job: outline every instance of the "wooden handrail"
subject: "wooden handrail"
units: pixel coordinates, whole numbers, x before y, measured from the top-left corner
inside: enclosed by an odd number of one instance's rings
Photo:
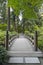
[[[39,50],[38,49],[38,34],[36,30],[35,33],[34,39],[30,38],[30,36],[24,36],[27,38],[34,44],[35,51]]]
[[[27,38],[34,44],[34,39],[33,39],[28,36],[24,36]]]
[[[12,43],[11,43],[14,39],[18,37],[19,36],[15,36],[15,35],[10,39],[9,40],[9,47],[13,46],[12,45]]]

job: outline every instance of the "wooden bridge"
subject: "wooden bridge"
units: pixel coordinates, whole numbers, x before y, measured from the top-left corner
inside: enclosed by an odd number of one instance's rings
[[[12,46],[9,48],[8,53],[10,56],[37,56],[39,57],[43,55],[40,53],[42,53],[39,49],[36,51],[35,52],[35,47],[34,46],[30,40],[26,38],[25,37],[24,35],[20,35],[19,38],[14,39],[11,43],[12,43]],[[38,55],[36,55],[36,54],[37,54]]]
[[[21,34],[14,39],[13,40],[13,41],[9,43],[11,44],[10,48],[7,41],[7,47],[6,45],[7,49],[6,47],[9,57],[10,56],[9,62],[7,63],[36,63],[36,64],[41,62],[39,61],[38,57],[43,57],[43,53],[37,48],[37,38],[36,36],[35,38],[35,42],[33,43],[35,43],[34,45],[30,38],[25,36],[26,35]],[[8,36],[6,40],[8,41]],[[37,32],[36,35],[37,36]],[[7,31],[7,33],[8,33],[8,32]],[[9,48],[8,49],[8,47],[9,47]],[[20,62],[20,60],[21,60],[21,61]]]

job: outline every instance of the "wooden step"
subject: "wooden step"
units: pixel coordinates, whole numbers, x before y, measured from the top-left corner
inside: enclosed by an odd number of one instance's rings
[[[13,64],[18,65],[23,65],[21,64],[26,65],[24,64],[29,65],[40,65],[40,62],[38,58],[36,57],[10,57],[8,64],[9,65],[15,65]]]
[[[37,63],[36,64],[32,63],[29,64],[25,63],[9,63],[6,65],[42,65]]]
[[[31,51],[33,52],[27,51],[7,51],[8,55],[13,57],[14,56],[20,57],[18,56],[25,57],[43,57],[43,53],[39,51],[37,52],[33,51],[35,52]]]

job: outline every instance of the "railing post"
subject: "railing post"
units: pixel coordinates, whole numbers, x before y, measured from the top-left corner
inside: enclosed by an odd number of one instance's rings
[[[39,32],[35,31],[34,43],[35,51],[39,50],[38,49],[38,33]]]
[[[8,29],[10,32],[10,7],[8,7]]]
[[[8,40],[9,33],[8,35],[8,29],[6,32],[6,39],[5,46],[7,51],[8,49],[8,45],[9,41],[8,43],[9,38]]]

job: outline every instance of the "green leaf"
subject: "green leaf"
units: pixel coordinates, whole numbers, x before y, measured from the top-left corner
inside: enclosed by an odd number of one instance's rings
[[[8,0],[8,6],[12,7],[15,11],[14,11],[16,15],[19,15],[20,11],[20,10],[25,11],[23,13],[23,17],[26,18],[33,18],[31,19],[35,18],[34,19],[38,18],[37,14],[34,9],[35,6],[39,7],[40,4],[42,4],[43,0],[20,0],[22,1],[18,0]]]

